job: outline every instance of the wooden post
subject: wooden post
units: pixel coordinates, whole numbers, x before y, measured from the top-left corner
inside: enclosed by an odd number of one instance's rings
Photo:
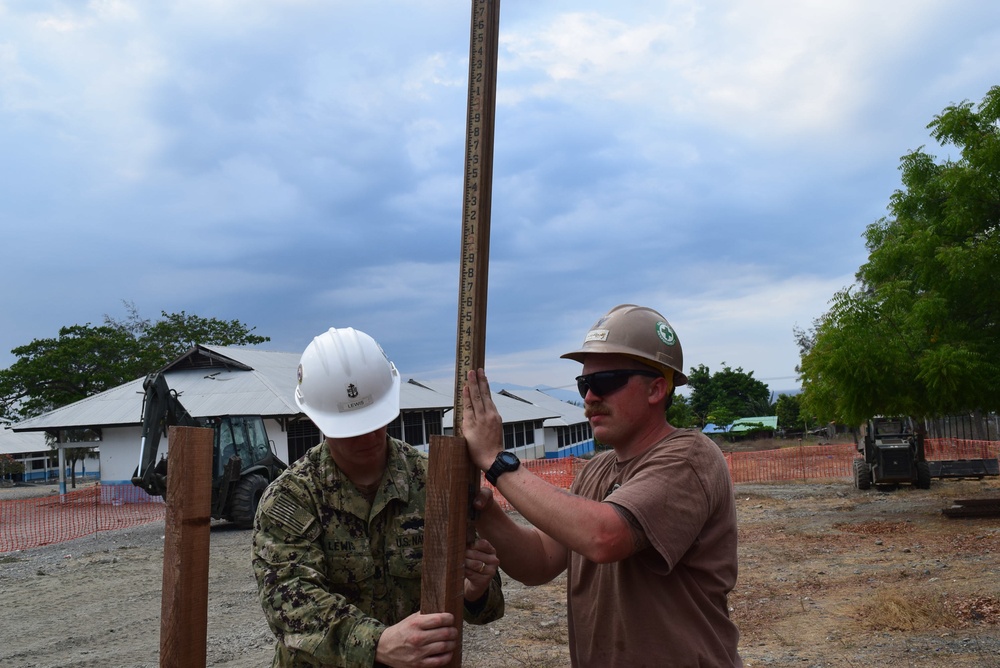
[[[167,479],[164,555],[161,603],[160,668],[196,668],[206,666],[207,652],[208,574],[213,434],[212,429],[189,427],[169,427],[169,471]]]
[[[426,504],[421,608],[422,612],[449,612],[454,614],[461,641],[462,619],[464,604],[464,554],[467,537],[469,468],[464,438],[449,436],[432,436],[429,447],[430,469]],[[462,646],[460,641],[449,667],[456,668],[462,665]]]

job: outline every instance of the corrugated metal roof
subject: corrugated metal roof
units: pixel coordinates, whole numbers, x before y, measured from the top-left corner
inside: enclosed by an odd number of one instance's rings
[[[193,417],[248,414],[276,417],[302,415],[293,400],[300,354],[211,346],[199,346],[164,368],[164,375],[170,388],[178,392],[181,402]],[[141,417],[144,379],[138,379],[123,385],[14,425],[18,431],[35,431],[87,427],[96,428],[141,424]],[[401,410],[426,410],[447,408],[451,406],[449,397],[420,386],[403,383],[401,389]]]
[[[526,422],[544,421],[559,416],[557,412],[498,393],[493,393],[493,399],[504,424]],[[445,394],[449,398],[454,395],[454,388],[452,384],[441,381],[419,381],[411,379],[407,384],[417,384],[433,390],[439,394]],[[443,428],[453,428],[453,410],[443,415]]]
[[[13,428],[19,431],[38,431],[52,429],[87,427],[95,428],[133,424],[141,424],[142,388],[143,379],[139,379],[29,419],[16,423]]]
[[[547,427],[568,426],[588,422],[585,413],[584,408],[553,397],[540,390],[502,390],[501,393],[532,404],[554,413],[557,417],[551,417],[544,422],[543,426]]]
[[[49,449],[43,434],[35,433],[22,433],[14,432],[8,428],[0,428],[0,454],[12,455],[33,452],[47,452]]]

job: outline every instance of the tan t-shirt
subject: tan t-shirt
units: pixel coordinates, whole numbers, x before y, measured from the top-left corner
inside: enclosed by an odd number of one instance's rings
[[[737,527],[734,494],[728,468],[719,447],[698,431],[679,430],[634,459],[619,463],[614,452],[601,453],[585,466],[573,484],[572,492],[591,499],[612,502],[630,511],[644,530],[651,546],[619,563],[596,564],[575,553],[570,554],[568,594],[570,647],[574,668],[685,668],[689,667],[738,668],[743,665],[737,650],[739,632],[728,616],[727,597],[737,580]]]

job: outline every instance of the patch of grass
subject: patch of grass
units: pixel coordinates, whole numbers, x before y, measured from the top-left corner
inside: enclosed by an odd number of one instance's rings
[[[0,555],[0,564],[8,564],[17,563],[23,561],[21,558],[11,555]]]
[[[568,644],[568,636],[564,629],[554,628],[547,629],[539,629],[527,632],[526,637],[536,641],[547,643],[563,645]]]
[[[926,631],[937,628],[956,627],[956,617],[946,609],[943,601],[937,598],[923,595],[911,595],[907,596],[894,592],[876,592],[862,607],[859,614],[860,621],[869,629],[879,631]]]

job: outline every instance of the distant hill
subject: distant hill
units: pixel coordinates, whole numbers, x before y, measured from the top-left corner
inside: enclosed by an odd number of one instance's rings
[[[783,394],[793,396],[800,394],[802,391],[802,389],[797,387],[796,388],[776,390],[771,390],[772,394],[771,399],[772,402],[776,401],[779,396]]]

